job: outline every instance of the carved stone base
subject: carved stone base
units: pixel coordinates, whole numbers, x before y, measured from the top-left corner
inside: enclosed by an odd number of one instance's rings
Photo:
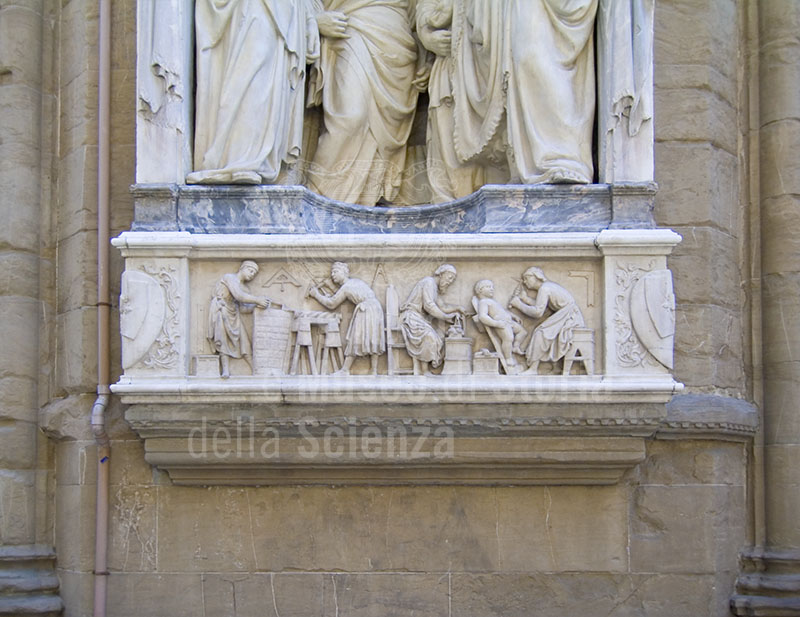
[[[759,551],[753,550],[742,554],[741,559],[742,570],[736,584],[736,593],[731,599],[731,611],[739,617],[787,617],[800,616],[800,552]]]

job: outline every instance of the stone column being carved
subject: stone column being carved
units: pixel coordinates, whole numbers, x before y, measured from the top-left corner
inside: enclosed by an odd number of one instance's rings
[[[759,69],[759,117],[758,136],[760,143],[761,276],[763,311],[762,325],[764,388],[764,444],[766,535],[764,546],[744,553],[743,566],[732,605],[736,615],[800,615],[800,526],[797,518],[800,502],[800,414],[797,403],[800,398],[800,205],[800,168],[798,154],[800,150],[800,17],[800,3],[789,0],[761,0],[758,4]]]

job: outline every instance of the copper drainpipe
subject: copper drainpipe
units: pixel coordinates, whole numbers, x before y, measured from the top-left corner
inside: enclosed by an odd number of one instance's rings
[[[94,583],[94,617],[106,617],[106,607],[108,573],[107,566],[109,498],[110,442],[106,429],[105,415],[110,397],[109,316],[110,312],[109,261],[110,143],[110,60],[111,0],[99,0],[98,131],[97,222],[97,382],[97,398],[92,408],[91,424],[97,447],[97,460]]]

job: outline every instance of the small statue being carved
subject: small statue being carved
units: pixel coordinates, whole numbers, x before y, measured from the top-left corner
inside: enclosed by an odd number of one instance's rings
[[[260,268],[254,261],[243,261],[237,273],[226,274],[216,283],[210,304],[207,336],[221,360],[223,378],[230,378],[230,358],[243,358],[251,365],[252,346],[240,314],[252,312],[256,306],[266,309],[270,307],[270,300],[265,297],[251,294],[246,283],[253,280]]]
[[[341,369],[334,374],[349,374],[356,357],[370,356],[372,375],[378,374],[378,357],[386,351],[386,344],[383,311],[381,304],[368,284],[362,280],[349,277],[349,266],[342,262],[335,262],[331,268],[331,280],[340,287],[331,297],[321,292],[318,285],[311,288],[307,294],[332,311],[348,299],[355,307],[346,335],[345,359]]]
[[[583,328],[585,324],[583,316],[573,296],[563,287],[547,279],[542,270],[536,267],[530,267],[523,274],[523,286],[535,294],[535,299],[523,293],[515,296],[509,302],[510,307],[516,308],[526,315],[533,318],[541,318],[548,308],[554,312],[534,329],[526,353],[526,357],[529,367],[525,374],[537,374],[539,363],[543,361],[554,363],[565,356],[573,339],[573,333],[576,328]]]
[[[513,354],[526,355],[520,345],[527,335],[527,330],[522,326],[520,318],[513,314],[494,299],[494,286],[492,281],[484,279],[476,283],[474,287],[475,296],[472,302],[476,311],[475,322],[496,334],[500,341],[500,350],[505,361],[506,368],[512,370],[519,366]]]
[[[423,374],[423,369],[429,373],[429,365],[436,367],[441,365],[444,355],[444,340],[425,315],[448,322],[454,322],[463,311],[461,308],[445,306],[439,299],[439,293],[444,293],[456,279],[456,268],[449,264],[443,264],[436,269],[433,276],[426,277],[417,282],[406,301],[400,308],[400,324],[407,351],[414,361],[414,375]]]

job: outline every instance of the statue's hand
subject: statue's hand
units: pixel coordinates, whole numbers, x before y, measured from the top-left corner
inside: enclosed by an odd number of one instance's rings
[[[325,37],[342,39],[349,38],[346,33],[348,22],[348,18],[343,12],[335,11],[329,11],[317,14],[316,19],[320,34]]]
[[[446,57],[451,55],[451,32],[448,30],[434,30],[426,37],[425,46],[427,48],[438,56]]]

